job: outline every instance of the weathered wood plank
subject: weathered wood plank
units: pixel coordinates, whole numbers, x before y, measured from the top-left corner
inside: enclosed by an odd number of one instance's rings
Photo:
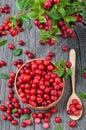
[[[22,48],[24,50],[28,50],[34,53],[36,58],[43,58],[51,51],[55,52],[55,56],[56,55],[53,59],[53,61],[58,61],[61,59],[68,60],[68,52],[66,53],[62,52],[62,46],[65,45],[69,46],[70,49],[73,48],[76,50],[77,56],[76,76],[76,91],[78,94],[78,91],[82,91],[86,92],[85,86],[86,82],[82,75],[82,68],[86,66],[86,27],[82,25],[79,25],[75,30],[76,36],[77,37],[73,39],[67,38],[69,39],[64,39],[60,36],[59,35],[59,40],[57,44],[55,46],[51,47],[47,46],[49,45],[43,46],[39,45],[38,40],[39,42],[39,33],[38,31],[34,26],[30,31],[26,30],[22,33],[14,38],[10,37],[12,36],[7,35],[5,38],[9,40],[8,41],[10,44],[11,42],[15,43],[16,48],[19,48],[18,41],[19,40],[21,39],[25,41],[26,45],[23,47]],[[54,115],[51,117],[50,126],[49,130],[56,130],[57,123],[54,123],[54,118],[55,116],[59,116],[62,118],[62,122],[61,124],[63,128],[63,130],[71,130],[68,125],[69,120],[70,120],[66,113],[66,106],[68,98],[69,97],[71,93],[71,89],[70,80],[67,80],[66,82],[65,91],[63,97],[61,101],[57,106],[58,112]],[[16,69],[12,64],[13,61],[19,58],[22,58],[25,62],[29,60],[24,54],[16,58],[14,57],[13,56],[11,51],[7,49],[8,44],[4,45],[6,46],[0,48],[0,60],[2,59],[6,60],[8,66],[1,69],[0,67],[0,72],[6,73],[8,74],[11,70],[15,71]],[[7,81],[5,81],[2,79],[0,79],[0,99],[4,104],[4,101],[7,97],[8,93],[8,89],[6,85]],[[5,122],[0,119],[0,130],[23,130],[24,128],[23,128],[19,125],[15,126],[15,127],[8,123],[10,122],[7,121]],[[79,121],[78,122],[78,126],[74,129],[77,130],[85,130],[86,126],[85,120],[86,116],[86,109],[84,109],[84,114],[83,118]],[[17,13],[14,2],[9,0],[1,0],[2,5],[3,5],[8,2],[11,7],[11,16],[13,13],[13,15]],[[31,127],[29,127],[25,128],[25,130],[43,130],[42,126],[33,124]],[[1,25],[4,19],[5,19],[6,15],[2,15],[2,17],[0,17],[0,23]],[[83,99],[82,101],[85,107],[86,107],[86,103]],[[2,114],[2,112],[1,111],[0,114],[0,118]],[[23,120],[21,119],[18,121],[20,122]],[[4,39],[4,37],[2,38],[0,38],[0,40],[3,39]],[[22,107],[24,107],[24,106],[21,102]],[[32,111],[34,111],[33,109]]]

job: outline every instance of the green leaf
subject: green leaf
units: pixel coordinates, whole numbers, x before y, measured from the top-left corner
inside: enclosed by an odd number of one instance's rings
[[[0,41],[0,47],[3,46],[7,43],[7,40],[2,40],[4,41]]]
[[[61,68],[60,63],[58,62],[56,62],[55,65],[57,68]]]
[[[15,108],[13,110],[12,108],[12,113],[15,113],[19,111],[17,110],[19,109]]]
[[[56,130],[62,130],[62,129],[61,125],[58,125]]]
[[[64,72],[64,69],[62,68],[58,71],[58,75],[59,77],[63,76]]]
[[[86,72],[86,68],[83,68],[82,72],[85,73]]]
[[[80,92],[78,94],[82,99],[86,99],[86,93]]]
[[[59,13],[62,15],[63,18],[65,16],[65,12],[64,8],[60,7],[58,8],[57,8]]]
[[[51,39],[55,41],[57,41],[57,37],[55,36],[51,36]]]
[[[32,11],[28,13],[28,16],[33,20],[37,18],[37,13],[34,11]]]
[[[86,10],[83,10],[82,13],[83,20],[86,21]]]
[[[35,0],[35,3],[37,6],[40,5],[40,0]]]
[[[29,1],[28,0],[24,0],[22,6],[23,4],[23,9],[27,7],[29,5]]]
[[[16,6],[20,12],[21,10],[22,12],[22,0],[16,0]]]
[[[30,115],[28,114],[26,114],[23,116],[22,117],[23,120],[30,119]]]
[[[52,71],[55,75],[57,72],[57,70],[52,70]]]
[[[46,20],[43,16],[39,16],[39,19],[40,23],[45,23],[46,21]]]
[[[0,73],[0,78],[2,78],[6,80],[10,78],[9,77],[7,74],[1,73]]]
[[[66,79],[70,78],[68,77],[70,76],[66,73],[64,73],[63,77]]]
[[[58,20],[62,18],[61,14],[59,13],[55,6],[53,6],[50,11],[46,11],[46,14],[51,18],[55,20]]]
[[[13,52],[13,54],[15,57],[21,55],[22,53],[22,49],[18,48],[20,49],[15,49]]]
[[[60,66],[61,64],[63,68],[64,66],[65,68],[66,64],[64,60],[63,60],[61,60],[60,62]]]
[[[72,71],[68,68],[66,68],[66,72],[70,77],[72,75]]]
[[[20,19],[24,20],[22,21],[25,22],[30,21],[29,17],[24,14],[20,16]]]
[[[75,20],[76,19],[72,16],[66,16],[64,19],[65,21],[69,23],[70,22],[74,22]]]

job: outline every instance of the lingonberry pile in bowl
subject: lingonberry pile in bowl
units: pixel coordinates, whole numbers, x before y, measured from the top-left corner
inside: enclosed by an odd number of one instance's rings
[[[57,69],[53,63],[48,60],[44,59],[34,59],[24,64],[18,71],[15,78],[15,87],[16,91],[22,102],[27,104],[28,106],[37,110],[45,110],[51,108],[57,104],[61,98],[63,94],[64,90],[64,82],[62,78],[60,76],[59,78],[57,73],[55,74],[51,71],[56,70],[58,70]]]
[[[69,110],[67,112],[69,115],[78,116],[80,113],[81,108],[82,110],[82,106],[77,99],[73,99],[71,104],[69,106]]]

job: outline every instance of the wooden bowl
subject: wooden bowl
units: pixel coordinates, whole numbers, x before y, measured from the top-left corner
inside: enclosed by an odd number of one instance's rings
[[[29,104],[25,103],[27,106],[33,109],[38,110],[45,110],[49,109],[53,107],[57,104],[58,104],[58,103],[61,99],[63,95],[64,91],[64,87],[62,90],[62,94],[57,100],[50,104],[46,106],[38,106],[34,107]],[[28,63],[39,59],[32,59],[34,60],[29,60],[31,61],[27,62],[21,66],[19,70],[17,72],[15,78],[14,84],[15,90],[20,100],[21,100],[20,95],[18,93],[16,84],[17,78],[18,75],[21,69]],[[64,83],[65,84],[63,77],[62,80]],[[52,61],[51,64],[55,65]],[[45,59],[41,59],[39,60],[43,60]],[[64,86],[65,86],[65,85],[64,84]]]

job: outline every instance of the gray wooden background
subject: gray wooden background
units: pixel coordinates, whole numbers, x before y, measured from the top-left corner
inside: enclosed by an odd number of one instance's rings
[[[7,66],[2,68],[0,68],[0,73],[5,73],[9,74],[10,71],[16,71],[16,68],[12,65],[13,61],[17,59],[22,58],[25,62],[28,61],[28,58],[23,54],[17,58],[13,57],[12,52],[12,51],[8,49],[8,43],[14,43],[16,48],[21,48],[24,50],[28,49],[29,51],[33,52],[36,58],[42,57],[41,58],[45,57],[50,51],[51,51],[55,52],[55,56],[53,59],[53,61],[58,61],[62,59],[67,60],[68,60],[68,52],[62,52],[62,47],[63,45],[67,45],[70,49],[73,48],[76,50],[77,56],[76,76],[76,93],[80,92],[78,91],[82,91],[86,92],[86,79],[83,78],[82,72],[82,68],[85,67],[86,67],[86,26],[85,26],[81,24],[75,28],[75,31],[76,37],[71,39],[72,38],[64,39],[60,36],[59,35],[59,39],[56,45],[51,47],[47,46],[48,45],[44,46],[39,45],[38,40],[39,42],[39,33],[37,29],[33,26],[33,28],[29,31],[30,30],[26,30],[22,33],[14,38],[8,35],[5,37],[0,38],[0,42],[3,39],[7,39],[8,41],[8,42],[5,46],[1,47],[0,48],[0,60],[4,59],[7,63]],[[68,124],[70,120],[70,119],[66,113],[66,104],[71,92],[70,80],[67,80],[66,82],[65,91],[63,97],[61,101],[57,106],[58,112],[54,115],[51,118],[50,122],[50,126],[49,130],[56,130],[57,125],[59,125],[54,122],[54,117],[56,116],[60,116],[62,119],[61,125],[63,129],[64,130],[72,130],[69,126]],[[39,125],[34,124],[30,127],[23,128],[19,125],[15,126],[13,126],[7,121],[2,121],[1,118],[2,112],[0,112],[0,130],[24,130],[22,129],[29,130],[43,130],[41,124]],[[5,99],[6,99],[8,94],[7,81],[3,80],[5,79],[0,79],[0,99],[2,104],[3,104]],[[84,100],[82,100],[84,108],[84,112],[82,118],[78,121],[77,122],[77,127],[73,129],[76,130],[86,130],[86,101]],[[1,4],[2,6],[6,3],[8,3],[9,4],[11,8],[11,12],[10,15],[14,15],[17,14],[17,10],[15,6],[14,0],[1,0]],[[20,47],[18,44],[18,42],[20,39],[24,40],[26,44],[24,47]],[[3,14],[0,18],[0,24],[2,24],[7,15],[5,15]],[[21,122],[21,119],[18,121]],[[23,106],[22,102],[21,105]],[[33,112],[35,111],[33,110],[32,110]]]

